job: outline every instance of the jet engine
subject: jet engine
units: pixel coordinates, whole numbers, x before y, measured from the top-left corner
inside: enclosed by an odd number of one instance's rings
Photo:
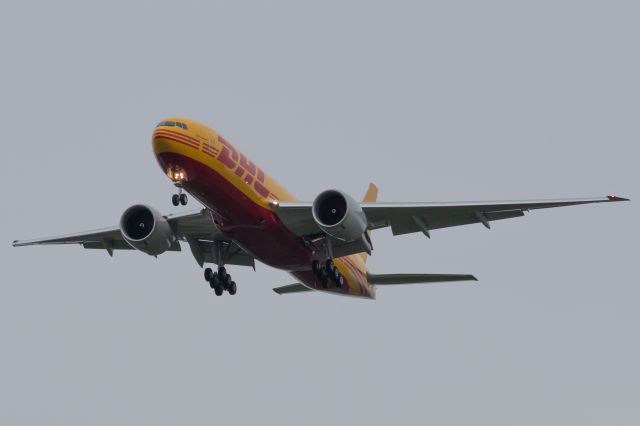
[[[148,206],[142,205],[134,205],[126,210],[123,214],[120,221],[120,231],[125,241],[132,247],[150,255],[156,256],[163,253],[169,249],[175,241],[175,236],[167,220],[156,210]]]
[[[348,195],[338,190],[328,190],[319,194],[315,199],[312,206],[312,214],[315,221],[323,232],[335,238],[343,241],[350,242],[362,239],[367,227],[367,221],[366,216],[358,203]]]

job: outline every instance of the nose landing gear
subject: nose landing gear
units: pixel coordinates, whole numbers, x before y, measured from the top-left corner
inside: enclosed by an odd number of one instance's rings
[[[214,291],[217,296],[221,296],[225,290],[231,295],[235,295],[237,291],[237,287],[236,282],[232,280],[231,276],[224,267],[219,267],[218,272],[214,272],[211,268],[206,268],[204,272],[205,281],[209,282],[210,286]]]
[[[187,205],[188,201],[188,199],[187,194],[182,192],[183,191],[181,187],[178,187],[178,193],[172,195],[172,203],[174,206],[183,205],[183,206]]]
[[[178,193],[173,195],[172,196],[172,204],[175,206],[182,205],[186,205],[188,201],[187,195],[183,193],[183,183],[187,181],[187,175],[186,171],[177,165],[170,165],[167,170],[167,176],[172,180],[174,184],[178,189]]]

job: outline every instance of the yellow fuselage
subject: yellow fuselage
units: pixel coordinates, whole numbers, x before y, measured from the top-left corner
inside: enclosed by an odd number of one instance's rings
[[[155,130],[153,136],[153,147],[154,153],[163,171],[173,182],[182,187],[209,209],[215,225],[241,248],[257,259],[271,266],[289,271],[307,286],[315,289],[356,296],[375,298],[375,288],[368,283],[364,255],[353,255],[335,259],[334,263],[345,278],[346,286],[324,289],[311,270],[311,264],[316,255],[311,247],[285,227],[273,210],[279,201],[294,201],[295,197],[214,130],[193,120],[173,118],[162,122]],[[163,124],[180,123],[181,126]]]

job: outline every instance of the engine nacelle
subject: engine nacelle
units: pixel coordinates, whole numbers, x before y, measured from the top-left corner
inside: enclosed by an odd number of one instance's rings
[[[175,241],[175,236],[167,220],[156,210],[148,206],[142,205],[134,205],[126,210],[123,214],[120,221],[120,231],[125,241],[132,247],[150,255],[156,256],[165,252],[172,246]]]
[[[328,190],[319,194],[315,199],[312,206],[312,214],[314,219],[320,228],[327,234],[337,239],[348,242],[355,241],[362,238],[367,228],[367,221],[366,216],[358,203],[348,195],[338,190]]]

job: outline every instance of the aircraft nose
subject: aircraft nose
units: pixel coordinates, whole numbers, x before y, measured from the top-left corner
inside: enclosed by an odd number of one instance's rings
[[[161,129],[156,128],[153,133],[152,138],[152,146],[154,153],[156,156],[162,152],[173,151],[174,149],[175,142],[171,140],[169,135],[164,133]]]
[[[193,175],[189,166],[189,159],[200,150],[200,142],[188,132],[184,124],[180,122],[170,121],[162,121],[155,129],[152,136],[152,145],[155,156],[161,168],[172,181],[177,184],[181,184],[189,180],[189,177]]]
[[[188,132],[188,129],[185,123],[174,121],[163,121],[154,129],[152,140],[153,149],[155,154],[168,151],[173,152],[183,152],[186,148],[187,152],[191,148],[196,150],[200,149],[201,142]]]

